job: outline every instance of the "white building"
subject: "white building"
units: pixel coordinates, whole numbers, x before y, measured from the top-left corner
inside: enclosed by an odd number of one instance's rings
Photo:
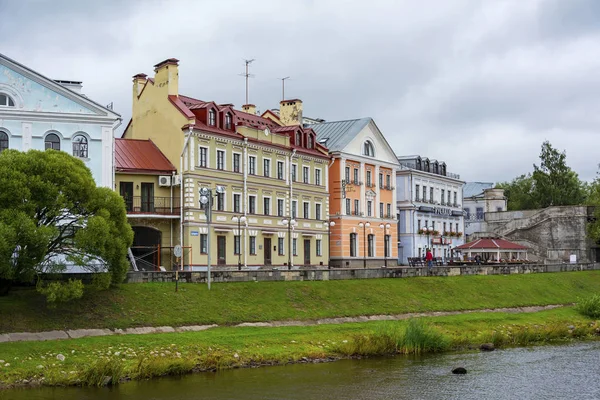
[[[494,184],[487,182],[469,182],[465,184],[463,192],[464,194],[463,206],[465,218],[465,232],[468,240],[473,233],[483,233],[487,231],[485,224],[485,214],[491,212],[500,212],[507,211],[507,199],[504,195],[504,189],[494,189]]]
[[[398,229],[399,249],[398,255],[399,263],[406,264],[409,257],[424,257],[427,248],[431,248],[434,256],[446,259],[454,255],[453,249],[464,243],[464,219],[462,206],[464,182],[460,180],[460,176],[447,172],[446,163],[417,156],[398,157],[400,168],[397,173],[397,207],[399,215]]]

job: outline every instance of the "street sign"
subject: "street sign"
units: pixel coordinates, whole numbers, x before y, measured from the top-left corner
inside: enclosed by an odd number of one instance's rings
[[[191,231],[190,234],[192,236],[198,236],[199,234],[199,232],[197,231]]]
[[[176,245],[174,248],[174,253],[175,257],[181,257],[182,255],[182,249],[181,245]]]

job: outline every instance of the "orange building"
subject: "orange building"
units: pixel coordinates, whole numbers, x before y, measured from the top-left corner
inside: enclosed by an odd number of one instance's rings
[[[330,251],[331,267],[376,267],[397,265],[397,244],[396,189],[394,185],[398,162],[395,154],[373,120],[369,117],[360,119],[312,124],[310,126],[317,134],[317,141],[328,148],[331,159],[329,170],[330,208],[330,220],[336,224],[331,227],[330,241]]]

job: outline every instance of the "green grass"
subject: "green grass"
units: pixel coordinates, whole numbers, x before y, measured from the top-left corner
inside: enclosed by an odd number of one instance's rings
[[[334,317],[433,311],[443,311],[573,303],[579,298],[600,293],[600,271],[496,276],[432,277],[417,278],[304,282],[261,282],[214,284],[210,293],[204,284],[181,284],[179,293],[174,291],[174,283],[127,284],[104,292],[89,292],[81,299],[49,309],[45,305],[44,298],[33,290],[15,290],[5,297],[0,297],[0,332],[42,331],[61,329],[94,328],[122,328],[142,326],[177,326],[215,323],[222,325],[246,322],[282,320],[305,320]]]
[[[311,359],[332,357],[337,358],[355,355],[373,355],[440,351],[477,347],[480,343],[493,342],[500,346],[546,343],[592,337],[599,328],[598,321],[594,322],[578,314],[572,306],[535,313],[512,314],[500,313],[477,313],[440,317],[430,317],[405,321],[388,321],[295,327],[261,328],[244,328],[226,327],[197,332],[95,337],[61,341],[0,343],[0,387],[26,381],[48,385],[101,385],[107,376],[117,382],[120,378],[145,379],[159,376],[184,374],[192,372],[248,366],[282,364],[299,361],[304,357]],[[64,362],[57,359],[58,353],[64,355]]]
[[[579,301],[576,308],[579,313],[585,316],[592,318],[600,318],[600,294],[598,295],[593,295],[593,296],[577,300]]]

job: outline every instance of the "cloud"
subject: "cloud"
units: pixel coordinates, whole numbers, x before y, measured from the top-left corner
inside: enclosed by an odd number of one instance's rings
[[[594,0],[521,0],[492,1],[463,0],[383,1],[362,2],[321,0],[296,2],[223,0],[219,2],[178,0],[170,1],[84,2],[63,0],[51,2],[0,2],[0,15],[6,16],[0,30],[0,47],[3,53],[50,77],[83,80],[85,94],[102,103],[114,102],[117,111],[129,118],[131,106],[131,77],[140,71],[153,75],[152,65],[171,56],[180,59],[180,89],[183,94],[240,106],[244,103],[243,58],[256,58],[251,67],[250,100],[262,110],[277,107],[281,96],[281,77],[292,76],[286,83],[286,96],[304,99],[305,115],[333,120],[372,116],[398,154],[419,154],[446,161],[449,169],[468,181],[504,181],[531,170],[544,139],[567,151],[569,164],[585,179],[593,179],[598,161],[589,151],[595,145],[600,118],[595,109],[600,100],[599,60],[595,56],[600,49],[600,4]]]

